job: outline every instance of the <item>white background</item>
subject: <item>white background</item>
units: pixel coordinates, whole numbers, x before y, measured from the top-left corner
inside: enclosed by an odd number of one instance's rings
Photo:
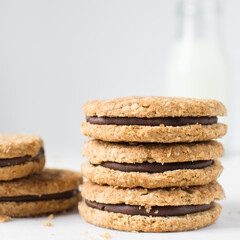
[[[14,133],[18,132],[35,133],[43,137],[46,149],[48,166],[63,167],[80,170],[80,163],[84,161],[81,155],[81,150],[83,142],[88,139],[80,134],[80,126],[83,116],[81,108],[83,103],[90,100],[136,95],[164,95],[164,78],[166,63],[174,38],[175,30],[175,0],[43,0],[39,1],[27,0],[0,0],[0,133]],[[199,231],[193,235],[215,237],[214,232],[221,236],[224,232],[233,237],[235,230],[240,228],[238,212],[240,197],[233,189],[238,189],[239,178],[233,174],[239,169],[238,158],[236,154],[240,152],[239,128],[240,108],[240,69],[239,65],[240,53],[239,43],[240,39],[239,16],[240,0],[223,0],[224,13],[222,18],[223,38],[231,72],[231,92],[232,100],[230,112],[229,147],[229,156],[222,160],[227,175],[220,178],[227,192],[229,201],[225,203],[224,213],[217,225]],[[41,219],[39,223],[32,220],[17,220],[0,226],[1,239],[9,239],[14,236],[23,236],[27,234],[28,226],[33,230],[32,234],[49,239],[65,239],[71,235],[71,239],[91,239],[90,236],[99,239],[99,234],[107,231],[98,228],[90,227],[93,234],[83,237],[83,232],[91,226],[84,223],[76,212],[73,218],[55,218],[53,228],[41,227]],[[186,239],[194,237],[191,232],[190,235],[151,235],[152,238],[164,236],[170,238],[182,236]],[[148,235],[133,235],[143,239]],[[117,239],[117,232],[112,235]],[[10,230],[16,228],[16,232]],[[233,215],[229,214],[233,210]]]

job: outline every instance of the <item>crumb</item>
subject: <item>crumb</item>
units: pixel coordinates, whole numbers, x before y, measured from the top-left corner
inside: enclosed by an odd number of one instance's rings
[[[44,226],[53,226],[52,223],[48,222],[49,221],[45,221],[41,224]]]
[[[100,236],[105,238],[106,239],[111,239],[111,237],[110,233],[106,233],[108,232],[105,233],[100,235]]]
[[[229,211],[228,214],[231,215],[232,213],[232,211]]]
[[[240,214],[240,210],[238,210],[238,214]]]
[[[38,221],[38,219],[36,218],[34,218],[34,221]]]
[[[3,223],[11,220],[11,217],[4,215],[0,215],[0,222]]]
[[[50,218],[50,220],[54,218],[54,214],[50,214],[48,217],[49,220]]]
[[[153,213],[158,214],[159,212],[159,210],[157,210]]]
[[[150,213],[152,207],[148,205],[147,206],[146,204],[145,209],[147,213]]]
[[[170,157],[172,153],[172,152],[171,148],[170,150],[167,154],[167,157]]]
[[[84,235],[88,234],[88,232],[84,232]]]

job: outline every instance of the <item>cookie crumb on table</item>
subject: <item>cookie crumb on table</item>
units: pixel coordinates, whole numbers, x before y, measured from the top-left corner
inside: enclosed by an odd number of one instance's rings
[[[100,235],[100,236],[105,238],[106,239],[111,239],[112,238],[110,234],[110,233],[105,232],[105,233]]]
[[[4,215],[0,215],[0,222],[2,223],[7,222],[11,220],[11,217]]]
[[[55,217],[54,214],[50,214],[48,217],[49,220],[50,218],[50,220],[54,218]]]
[[[52,223],[49,222],[49,221],[45,221],[41,224],[44,226],[53,226]]]

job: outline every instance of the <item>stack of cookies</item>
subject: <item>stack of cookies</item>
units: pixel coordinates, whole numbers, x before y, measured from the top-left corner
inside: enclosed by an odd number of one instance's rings
[[[221,211],[221,206],[214,201],[224,198],[224,191],[216,180],[223,170],[221,164],[217,159],[223,156],[224,152],[223,146],[219,142],[212,140],[221,137],[226,134],[227,126],[218,122],[217,116],[223,116],[227,113],[223,104],[214,100],[204,100],[180,98],[154,97],[128,97],[109,100],[90,101],[86,103],[83,108],[86,119],[81,126],[82,134],[96,139],[86,142],[82,153],[90,160],[82,165],[83,175],[90,181],[83,183],[82,194],[85,200],[79,203],[79,211],[85,220],[93,224],[103,227],[127,231],[161,232],[168,231],[183,231],[201,228],[211,224],[217,219]]]
[[[76,206],[79,199],[78,187],[82,180],[82,176],[78,173],[66,170],[52,169],[43,169],[45,164],[45,158],[43,142],[41,138],[35,135],[17,134],[1,134],[0,137],[0,215],[4,215],[12,217],[27,217],[62,211]]]

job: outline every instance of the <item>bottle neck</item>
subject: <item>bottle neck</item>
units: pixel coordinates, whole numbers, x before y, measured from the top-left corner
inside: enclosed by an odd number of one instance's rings
[[[185,41],[202,41],[215,42],[219,42],[220,38],[220,2],[217,0],[179,0],[178,5],[177,13],[179,26],[178,25],[177,39]]]

